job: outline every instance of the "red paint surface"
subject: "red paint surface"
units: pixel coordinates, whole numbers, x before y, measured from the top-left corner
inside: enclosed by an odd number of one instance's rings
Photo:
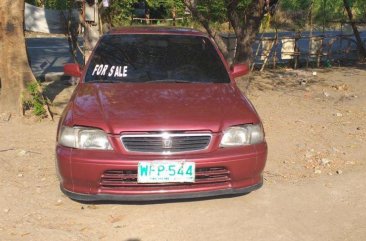
[[[60,126],[85,126],[99,128],[107,132],[114,151],[81,150],[73,149],[57,145],[56,149],[59,171],[61,175],[61,185],[68,191],[83,194],[103,194],[126,195],[157,193],[178,193],[195,192],[248,187],[261,182],[267,155],[267,146],[265,142],[260,144],[242,147],[220,148],[219,144],[221,140],[223,131],[228,127],[241,124],[260,123],[260,119],[247,98],[240,92],[233,79],[236,75],[231,77],[231,83],[226,84],[168,83],[141,83],[137,84],[125,83],[83,83],[83,78],[76,89],[60,120]],[[226,167],[230,172],[231,182],[212,185],[199,185],[163,186],[159,189],[146,187],[142,188],[123,188],[107,189],[100,185],[102,173],[107,170],[137,170],[138,161],[153,161],[155,160],[184,160],[196,162],[196,168],[207,167]],[[212,133],[213,137],[209,147],[205,150],[193,153],[166,155],[160,154],[133,154],[126,152],[119,137],[122,132],[160,132],[162,131],[208,131]],[[205,36],[202,33],[194,30],[162,28],[124,28],[110,32],[110,34],[158,34],[175,34]],[[235,72],[244,72],[244,68],[239,66]],[[221,54],[219,53],[228,72],[230,71]],[[75,67],[70,67],[69,72],[75,71]]]

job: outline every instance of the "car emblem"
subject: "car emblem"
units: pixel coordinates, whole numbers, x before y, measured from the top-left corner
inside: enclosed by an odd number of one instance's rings
[[[171,139],[164,139],[162,142],[163,148],[166,149],[172,148],[172,145],[173,143]]]

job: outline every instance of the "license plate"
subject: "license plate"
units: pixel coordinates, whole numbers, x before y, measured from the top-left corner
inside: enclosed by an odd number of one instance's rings
[[[175,161],[159,161],[145,162],[143,161],[138,163],[138,183],[162,183],[175,182],[179,183],[190,182],[195,182],[195,162]]]

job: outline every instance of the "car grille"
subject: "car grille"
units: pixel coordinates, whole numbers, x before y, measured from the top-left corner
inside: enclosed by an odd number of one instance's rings
[[[165,187],[169,187],[173,188],[179,186],[193,186],[210,185],[225,184],[231,181],[230,175],[230,171],[223,167],[212,167],[208,168],[197,168],[195,175],[195,183],[137,183],[137,170],[110,170],[106,171],[102,174],[101,181],[101,186],[104,188],[122,188],[126,189],[131,188],[131,189],[151,187],[149,188],[161,188],[168,189]]]
[[[122,135],[121,138],[122,143],[126,150],[131,152],[154,153],[161,153],[165,154],[174,153],[187,152],[198,151],[206,149],[209,145],[211,140],[212,135],[208,133],[192,134],[185,134],[163,133],[158,134],[130,135]]]

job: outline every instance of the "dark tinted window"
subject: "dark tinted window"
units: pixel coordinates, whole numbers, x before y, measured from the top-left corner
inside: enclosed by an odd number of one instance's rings
[[[175,82],[226,83],[230,82],[228,74],[215,48],[207,38],[195,36],[139,34],[137,35],[112,35],[104,36],[96,50],[86,74],[86,82],[159,82]]]

